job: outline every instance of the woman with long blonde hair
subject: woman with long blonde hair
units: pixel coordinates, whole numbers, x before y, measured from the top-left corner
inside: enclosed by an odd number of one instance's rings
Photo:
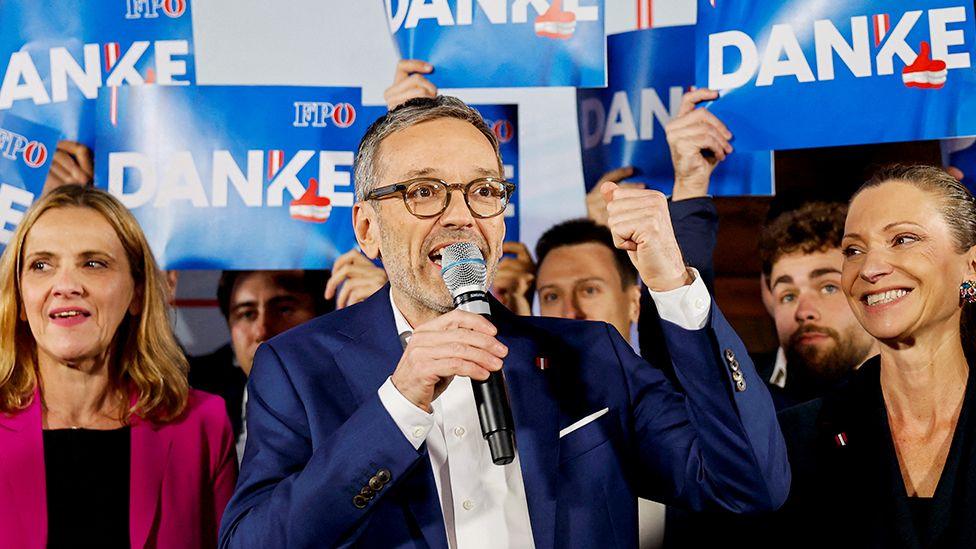
[[[165,286],[145,238],[134,217],[111,195],[89,187],[65,186],[43,196],[25,215],[0,260],[0,483],[0,538],[9,546],[31,548],[88,545],[103,547],[214,547],[220,518],[236,479],[232,432],[221,399],[188,389],[185,360],[167,319]]]

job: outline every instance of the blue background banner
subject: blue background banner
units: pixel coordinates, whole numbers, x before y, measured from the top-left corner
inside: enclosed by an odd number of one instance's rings
[[[698,0],[696,85],[720,90],[722,97],[710,108],[731,127],[735,136],[733,144],[738,150],[765,150],[933,139],[976,134],[976,42],[972,1],[964,0],[786,0],[779,2],[752,0]]]
[[[691,25],[640,30],[608,36],[608,58],[609,86],[604,90],[577,90],[577,96],[581,150],[586,185],[588,191],[606,171],[626,166],[634,166],[638,171],[630,180],[644,182],[651,188],[670,194],[673,184],[674,174],[664,126],[679,110],[682,95],[693,81],[694,29]],[[710,185],[710,193],[714,195],[770,195],[773,191],[773,161],[771,152],[745,152],[736,150],[715,168]],[[738,126],[725,120],[733,134],[738,135]]]
[[[0,111],[7,110],[18,116],[60,130],[66,138],[92,146],[95,132],[95,96],[120,94],[113,87],[154,83],[162,85],[186,85],[195,82],[190,0],[52,0],[41,2],[27,2],[16,0],[0,0]],[[116,112],[126,110],[126,104],[116,96]]]
[[[461,0],[384,0],[389,23],[402,57],[419,59],[432,63],[436,70],[428,77],[434,84],[445,88],[548,86],[600,87],[606,85],[605,61],[604,0],[541,0],[512,4],[507,0],[476,2]]]
[[[108,93],[98,98],[95,186],[109,190],[133,211],[145,231],[158,261],[167,269],[300,269],[329,267],[337,256],[356,246],[351,220],[351,207],[354,202],[352,167],[355,151],[370,119],[362,116],[359,88],[212,86],[175,87],[145,86],[119,88],[119,98],[126,106],[114,127],[105,114],[112,107]]]
[[[23,214],[36,197],[41,195],[47,174],[50,168],[60,134],[55,130],[18,117],[8,112],[0,111],[0,253],[4,249]]]

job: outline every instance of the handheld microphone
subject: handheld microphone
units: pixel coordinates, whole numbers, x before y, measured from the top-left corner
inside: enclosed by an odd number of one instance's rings
[[[457,242],[442,249],[442,277],[453,298],[456,308],[481,315],[491,321],[487,284],[487,267],[478,246],[468,242]],[[515,430],[503,372],[491,372],[488,379],[484,381],[471,380],[483,436],[487,441],[494,465],[504,465],[511,463],[515,456]]]

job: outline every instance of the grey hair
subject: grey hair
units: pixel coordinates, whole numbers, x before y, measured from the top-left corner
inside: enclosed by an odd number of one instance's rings
[[[940,167],[925,165],[892,164],[881,168],[855,192],[855,197],[864,190],[889,181],[903,181],[938,197],[941,203],[940,213],[947,224],[956,244],[957,252],[962,253],[976,245],[976,200],[964,185]]]
[[[354,166],[354,182],[357,201],[363,201],[370,190],[374,187],[377,177],[377,152],[382,141],[391,134],[423,122],[441,118],[454,118],[468,122],[481,132],[491,144],[498,161],[499,174],[504,173],[497,139],[478,111],[470,107],[457,98],[449,96],[438,96],[434,98],[415,98],[407,101],[378,119],[368,128],[359,145]]]

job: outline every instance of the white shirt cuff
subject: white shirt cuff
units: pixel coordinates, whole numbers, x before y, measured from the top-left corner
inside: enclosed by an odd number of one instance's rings
[[[656,306],[661,319],[672,323],[686,330],[700,330],[707,324],[710,310],[711,298],[697,270],[689,267],[694,279],[693,283],[671,290],[660,292],[647,289]]]
[[[425,440],[429,431],[434,426],[434,417],[415,405],[402,395],[394,385],[391,378],[388,378],[384,384],[379,388],[377,392],[382,404],[408,441],[418,450]]]

